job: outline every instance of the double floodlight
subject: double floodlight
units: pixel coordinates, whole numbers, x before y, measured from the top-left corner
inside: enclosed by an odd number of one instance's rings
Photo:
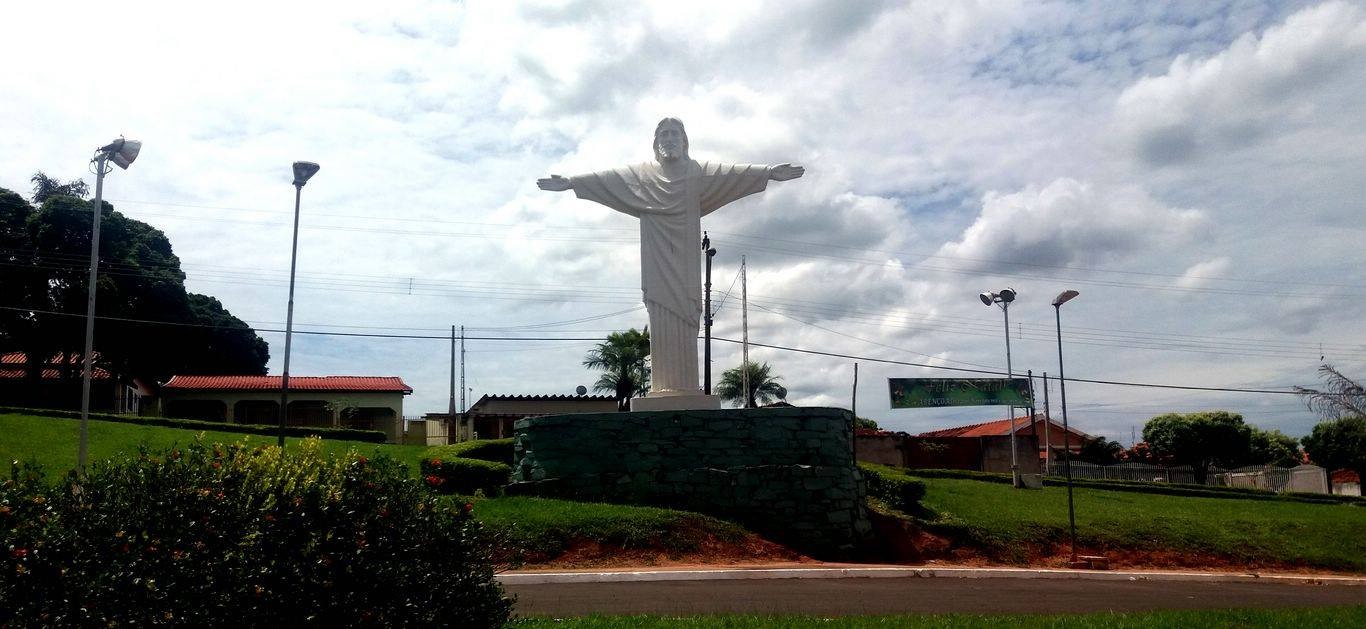
[[[293,169],[294,179],[293,184],[297,187],[301,187],[314,175],[319,171],[320,167],[317,163],[302,161],[297,161],[293,163]]]
[[[107,145],[97,149],[97,153],[121,168],[126,170],[137,157],[140,151],[141,141],[120,138]]]
[[[995,303],[1009,304],[1015,300],[1017,292],[1010,288],[1006,288],[998,292],[984,292],[978,295],[983,304],[989,306]]]

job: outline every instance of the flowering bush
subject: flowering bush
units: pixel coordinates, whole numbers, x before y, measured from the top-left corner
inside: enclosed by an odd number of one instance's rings
[[[154,453],[143,450],[133,457],[94,465],[84,478],[71,474],[61,484],[46,484],[38,471],[15,464],[0,490],[0,625],[206,625],[245,624],[502,626],[511,606],[493,576],[482,531],[464,508],[438,500],[389,458],[367,459],[354,453],[332,459],[323,454],[318,439],[310,439],[297,454],[285,454],[277,448],[192,444],[182,449]]]
[[[478,490],[489,496],[501,494],[503,487],[509,482],[511,471],[510,465],[477,459],[457,458],[450,459],[431,458],[422,460],[420,465],[423,482],[437,492],[451,494],[472,495]]]

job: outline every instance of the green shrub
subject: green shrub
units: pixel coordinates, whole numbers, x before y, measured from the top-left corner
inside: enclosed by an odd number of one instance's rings
[[[258,424],[244,424],[188,419],[90,413],[89,419],[130,424],[263,435],[279,435],[279,426]],[[301,438],[316,436],[328,439],[382,443],[387,442],[387,436],[383,431],[324,427],[286,426],[285,436]],[[81,414],[77,411],[0,407],[0,414],[11,413],[69,419],[79,419]]]
[[[446,460],[458,458],[476,459],[512,465],[514,456],[514,438],[489,440],[474,440],[427,448],[423,456],[424,459],[439,459]]]
[[[511,475],[511,466],[500,463],[470,458],[458,458],[446,459],[434,458],[421,461],[421,476],[427,485],[438,492],[450,494],[473,495],[478,489],[488,496],[499,495],[508,483]]]
[[[319,440],[311,439],[295,454],[285,455],[279,448],[192,444],[183,448],[95,464],[84,478],[72,474],[56,488],[44,483],[39,472],[16,464],[0,489],[0,626],[281,625],[422,625],[496,627],[506,621],[511,606],[493,576],[482,531],[466,510],[431,494],[388,457],[325,457]]]
[[[915,514],[921,511],[920,501],[925,496],[926,486],[924,482],[907,476],[896,468],[876,464],[860,463],[858,468],[864,473],[868,494],[895,509],[907,514]]]

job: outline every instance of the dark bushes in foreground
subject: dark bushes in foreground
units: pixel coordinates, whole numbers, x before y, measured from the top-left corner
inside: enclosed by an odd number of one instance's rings
[[[296,454],[283,455],[278,448],[192,444],[184,448],[96,464],[83,479],[73,474],[57,485],[46,482],[39,470],[15,464],[0,490],[0,626],[281,625],[421,625],[487,627],[502,626],[511,607],[495,580],[481,530],[466,510],[438,499],[389,458],[368,459],[355,454],[330,459],[322,454],[319,440],[312,439]]]

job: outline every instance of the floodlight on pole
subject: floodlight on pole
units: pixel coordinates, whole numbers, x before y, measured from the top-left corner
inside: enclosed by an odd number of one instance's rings
[[[1069,522],[1071,541],[1071,561],[1075,563],[1077,559],[1075,514],[1073,498],[1072,479],[1070,464],[1070,435],[1066,403],[1065,384],[1061,335],[1060,308],[1063,304],[1079,295],[1079,291],[1067,290],[1058,295],[1052,303],[1055,309],[1055,319],[1057,327],[1057,335],[1059,366],[1058,378],[1059,382],[1064,431],[1064,466],[1068,492],[1068,500]]]
[[[999,304],[1004,314],[1007,367],[1007,377],[1012,379],[1013,375],[1011,360],[1011,354],[1009,328],[1009,305],[1017,298],[1017,292],[1012,288],[1006,288],[996,292],[984,292],[979,294],[979,299],[984,305],[989,306]],[[1022,486],[1018,465],[1018,459],[1016,439],[1016,420],[1013,406],[1009,407],[1011,430],[1011,469],[1013,486],[1018,488]]]
[[[78,448],[78,468],[83,474],[88,454],[88,422],[93,361],[93,343],[102,205],[102,189],[104,175],[111,171],[107,164],[111,161],[125,171],[140,153],[141,142],[120,138],[97,149],[92,160],[96,177],[96,191],[92,209],[92,234],[91,253],[87,292],[87,305],[85,339],[82,373],[82,393]]]
[[[288,411],[288,398],[289,370],[292,334],[292,318],[294,306],[295,271],[296,272],[298,232],[302,188],[312,176],[318,172],[320,167],[317,163],[302,161],[295,161],[292,166],[294,179],[293,184],[296,188],[296,199],[294,217],[288,302],[285,348],[282,372],[282,385],[277,445],[283,449]]]

